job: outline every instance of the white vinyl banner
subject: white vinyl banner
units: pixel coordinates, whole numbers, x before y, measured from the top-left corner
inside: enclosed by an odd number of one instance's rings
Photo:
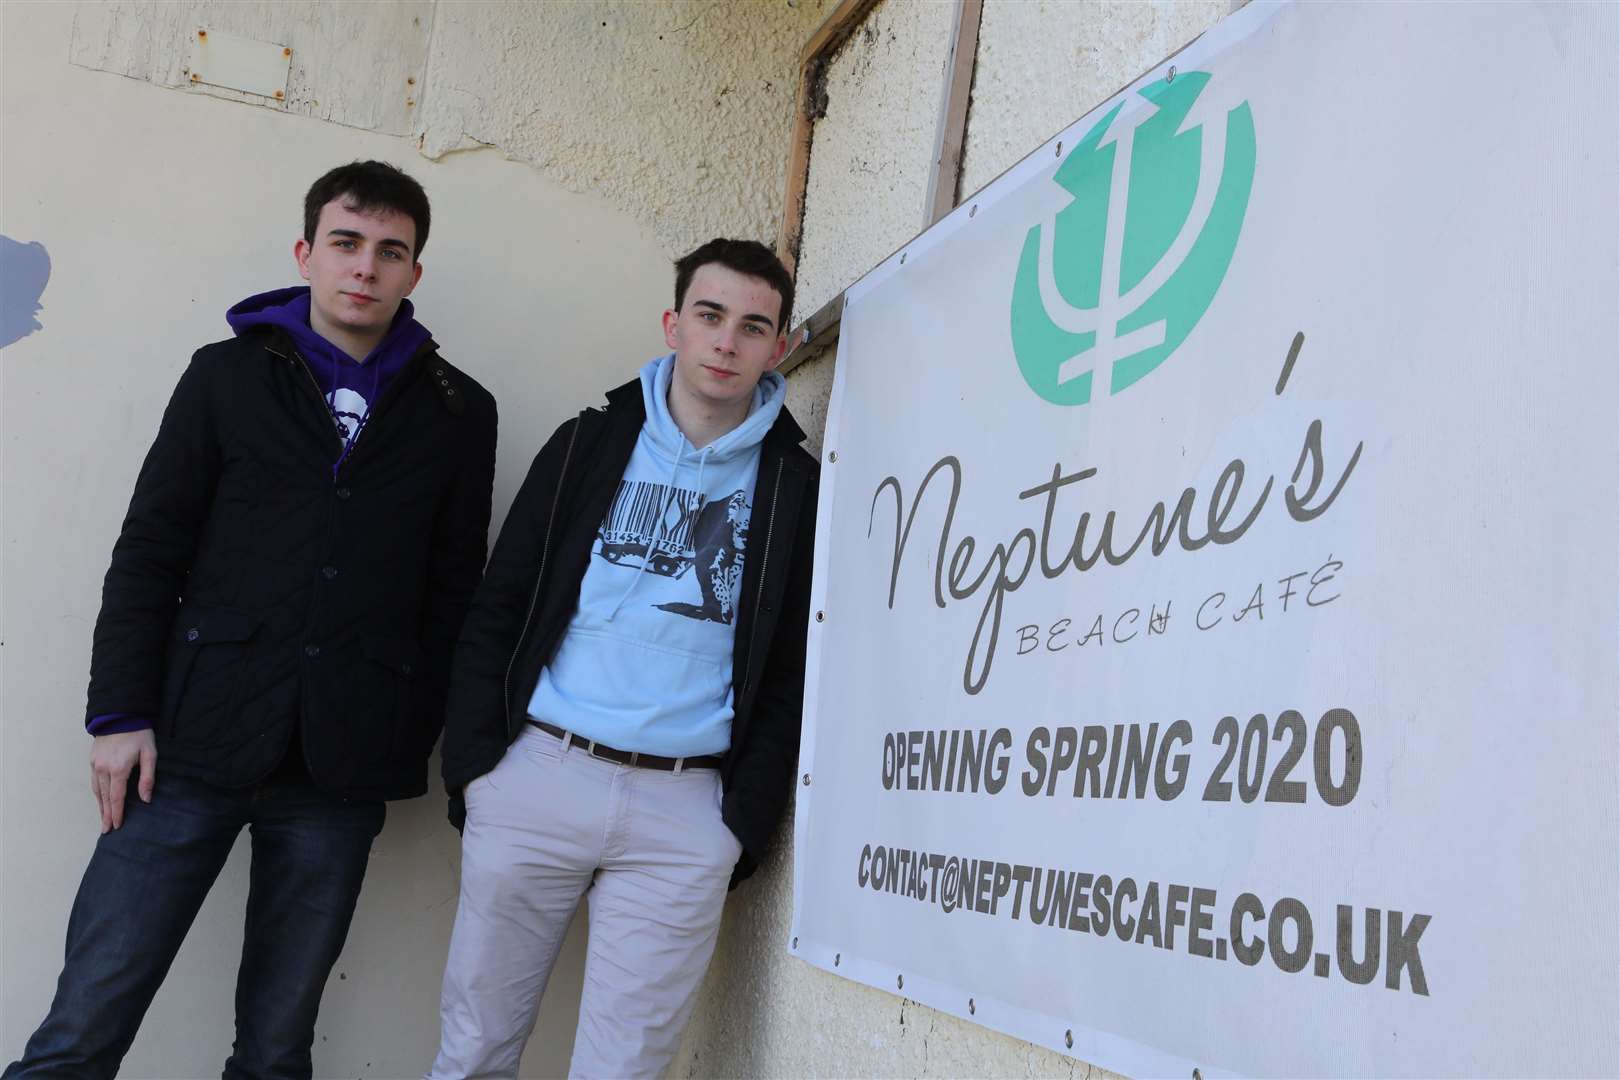
[[[819,967],[1129,1075],[1612,1076],[1620,1073],[1620,697],[1620,459],[1617,354],[1620,12],[1615,5],[1252,4],[1060,134],[848,290],[827,433],[796,836],[793,953]]]

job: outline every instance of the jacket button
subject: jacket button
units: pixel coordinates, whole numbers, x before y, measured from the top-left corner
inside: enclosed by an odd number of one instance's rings
[[[200,637],[200,633],[198,629],[194,627],[186,631],[185,637],[188,642],[195,642]]]
[[[304,652],[306,656],[312,658],[316,657],[320,654],[321,650],[320,646],[316,644],[307,644],[304,648]]]
[[[338,569],[329,565],[322,567],[321,572],[322,576],[327,580],[331,580],[338,576]]]
[[[335,493],[337,498],[341,500],[345,500],[349,499],[352,493],[348,487],[338,487]]]

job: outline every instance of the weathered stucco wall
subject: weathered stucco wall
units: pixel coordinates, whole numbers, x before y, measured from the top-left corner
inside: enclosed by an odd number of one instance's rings
[[[828,0],[675,0],[659,3],[596,1],[546,4],[444,3],[438,4],[427,93],[418,131],[425,154],[435,157],[461,147],[491,143],[511,158],[527,161],[570,190],[591,190],[650,226],[672,256],[719,234],[773,240],[778,231],[797,80],[797,53],[823,16]]]
[[[938,124],[940,90],[955,8],[951,3],[928,0],[893,0],[876,8],[833,58],[825,76],[825,114],[814,127],[797,276],[797,310],[805,318],[926,225],[925,201]]]
[[[1030,0],[984,0],[960,189],[964,196],[973,193],[1086,112],[1193,39],[1239,5],[1243,0]]]

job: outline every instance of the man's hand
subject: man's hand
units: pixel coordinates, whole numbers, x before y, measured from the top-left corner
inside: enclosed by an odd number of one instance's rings
[[[126,793],[130,773],[138,765],[140,774],[137,792],[142,801],[150,803],[154,789],[157,755],[153,731],[148,729],[96,736],[90,759],[92,790],[100,809],[102,833],[122,827]]]

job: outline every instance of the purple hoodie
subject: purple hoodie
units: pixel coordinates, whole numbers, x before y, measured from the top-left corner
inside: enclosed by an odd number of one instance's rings
[[[402,301],[389,329],[377,347],[363,361],[356,361],[316,332],[310,325],[311,300],[309,287],[294,287],[262,293],[244,300],[228,310],[226,320],[239,337],[259,325],[280,327],[291,335],[300,355],[310,366],[345,443],[333,466],[334,479],[348,456],[381,393],[431,337],[427,329],[413,319],[414,308],[408,300]]]
[[[309,321],[311,303],[309,287],[293,287],[263,293],[244,300],[228,310],[226,320],[239,337],[259,326],[278,326],[289,333],[325,395],[326,402],[345,444],[332,466],[334,480],[352,450],[380,395],[430,338],[429,332],[413,318],[413,305],[404,299],[381,343],[362,361],[357,362],[313,330]],[[100,735],[147,729],[154,725],[151,716],[114,712],[92,718],[86,725],[88,733]]]

